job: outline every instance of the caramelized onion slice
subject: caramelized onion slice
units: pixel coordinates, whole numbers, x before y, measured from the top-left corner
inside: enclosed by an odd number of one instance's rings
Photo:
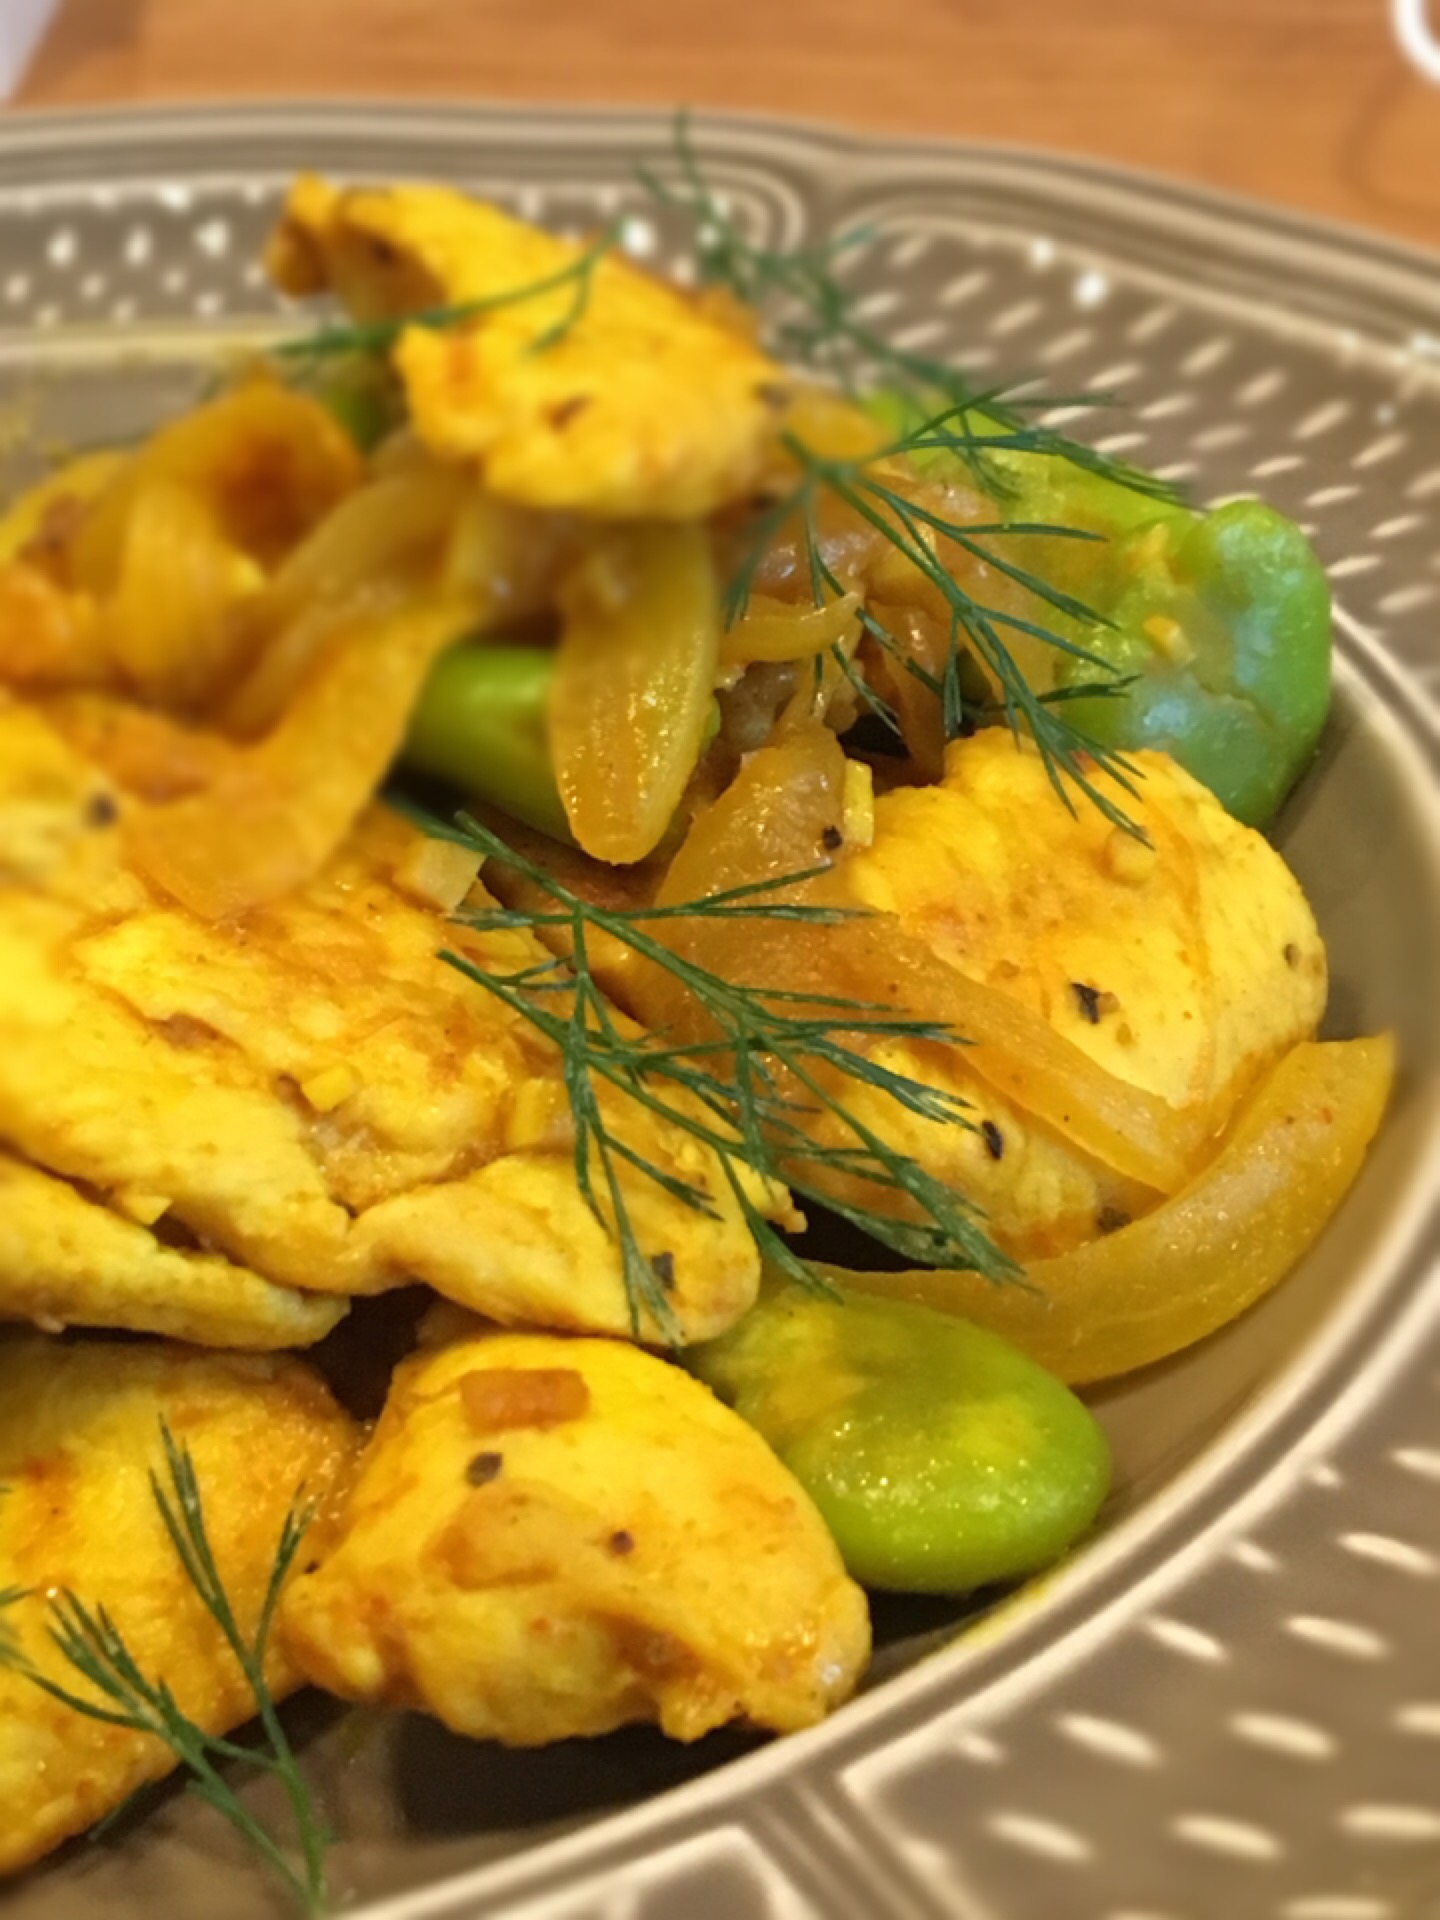
[[[1303,1042],[1286,1055],[1253,1095],[1214,1160],[1181,1192],[1151,1213],[1112,1234],[1027,1269],[1028,1287],[996,1286],[966,1271],[833,1272],[836,1283],[872,1294],[916,1302],[965,1317],[1005,1337],[1068,1383],[1077,1384],[1117,1376],[1177,1352],[1227,1323],[1276,1285],[1312,1246],[1355,1179],[1382,1118],[1394,1075],[1394,1038],[1385,1035],[1345,1042]]]
[[[435,658],[467,625],[474,611],[465,603],[439,598],[341,627],[309,670],[279,724],[260,744],[232,753],[208,788],[166,805],[138,805],[127,818],[127,848],[133,863],[153,882],[199,916],[216,919],[251,910],[305,883],[324,864],[372,797],[398,751],[413,704]]]
[[[586,852],[617,865],[641,860],[660,843],[702,750],[711,710],[719,646],[719,592],[708,535],[698,524],[656,522],[608,528],[596,534],[564,582],[560,596],[564,625],[551,697],[550,730],[556,777],[573,836]]]

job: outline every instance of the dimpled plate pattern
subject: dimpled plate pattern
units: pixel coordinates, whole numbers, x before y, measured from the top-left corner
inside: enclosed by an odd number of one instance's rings
[[[437,1761],[388,1749],[375,1787],[333,1789],[349,1839],[341,1872],[369,1920],[490,1915],[638,1920],[868,1920],[912,1915],[944,1920],[1397,1920],[1440,1911],[1440,1290],[1432,1162],[1438,1125],[1433,959],[1440,950],[1440,831],[1434,806],[1440,609],[1440,263],[1386,244],[1084,165],[1002,150],[869,144],[789,126],[717,119],[702,128],[707,169],[750,234],[779,246],[862,228],[842,264],[875,328],[991,379],[1028,376],[1066,420],[1065,396],[1113,390],[1126,404],[1082,423],[1099,444],[1187,481],[1206,502],[1258,490],[1309,528],[1336,585],[1340,701],[1316,776],[1286,816],[1281,839],[1316,904],[1335,964],[1335,1031],[1397,1025],[1407,1068],[1404,1090],[1364,1179],[1314,1257],[1282,1293],[1201,1352],[1098,1397],[1122,1467],[1110,1525],[1075,1563],[942,1650],[951,1627],[903,1637],[867,1696],[815,1734],[754,1752],[646,1800],[647,1771],[547,1823],[523,1806],[487,1822],[513,1834],[480,1852],[416,1848]],[[0,351],[14,480],[36,435],[76,442],[129,432],[195,393],[218,349],[296,327],[254,264],[286,177],[305,164],[347,175],[448,177],[567,232],[624,214],[632,255],[684,274],[675,228],[632,185],[632,161],[669,147],[659,116],[306,108],[17,120],[0,129]],[[20,1889],[23,1915],[255,1914],[262,1892],[222,1893],[225,1839],[168,1804],[145,1830],[71,1859]]]

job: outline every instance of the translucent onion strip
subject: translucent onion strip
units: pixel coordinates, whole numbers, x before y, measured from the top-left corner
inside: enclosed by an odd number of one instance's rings
[[[1031,1286],[997,1288],[975,1273],[956,1270],[866,1274],[831,1271],[837,1284],[958,1314],[1007,1338],[1065,1381],[1079,1384],[1123,1374],[1177,1352],[1227,1323],[1278,1283],[1313,1245],[1358,1173],[1384,1113],[1394,1074],[1394,1039],[1386,1035],[1347,1042],[1301,1043],[1280,1062],[1249,1102],[1217,1156],[1180,1194],[1128,1227],[1026,1269]]]
[[[641,523],[598,532],[563,584],[560,596],[564,625],[551,698],[550,727],[556,778],[573,836],[584,850],[615,865],[638,861],[653,851],[666,831],[701,752],[711,712],[720,637],[719,590],[708,536],[694,523]]]

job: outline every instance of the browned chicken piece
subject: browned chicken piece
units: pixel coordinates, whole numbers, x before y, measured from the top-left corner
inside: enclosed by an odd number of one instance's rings
[[[276,1285],[221,1257],[192,1248],[167,1246],[149,1229],[165,1212],[163,1197],[128,1193],[122,1202],[132,1217],[81,1192],[75,1185],[0,1151],[0,1319],[27,1320],[53,1334],[73,1325],[163,1334],[201,1346],[268,1351],[308,1347],[329,1333],[349,1311],[345,1300]]]
[[[144,1675],[167,1683],[182,1713],[209,1733],[221,1733],[251,1718],[256,1704],[218,1628],[181,1567],[155,1502],[148,1475],[164,1468],[161,1421],[193,1458],[202,1494],[206,1530],[242,1633],[254,1635],[284,1520],[301,1486],[322,1506],[339,1491],[358,1447],[359,1433],[314,1372],[293,1359],[210,1355],[169,1343],[58,1342],[37,1335],[6,1335],[0,1346],[0,1590],[24,1590],[0,1612],[0,1626],[39,1674],[83,1696],[87,1688],[48,1637],[49,1598],[66,1592],[110,1614]],[[90,1825],[140,1787],[172,1770],[175,1755],[158,1739],[96,1722],[47,1696],[24,1673],[0,1670],[0,1874],[16,1870]],[[299,1675],[277,1648],[267,1660],[267,1681],[276,1697],[293,1690]]]
[[[682,1741],[734,1720],[785,1732],[811,1725],[849,1697],[870,1653],[867,1606],[809,1498],[756,1433],[685,1372],[626,1343],[492,1332],[454,1315],[446,1342],[402,1367],[343,1518],[339,1543],[287,1596],[282,1623],[288,1651],[310,1679],[346,1697],[431,1711],[459,1733],[530,1746],[650,1719]]]
[[[902,930],[959,973],[1013,1000],[1115,1078],[1159,1099],[1203,1141],[1219,1135],[1259,1076],[1320,1024],[1328,986],[1324,945],[1298,882],[1263,836],[1239,823],[1165,754],[1132,755],[1141,776],[1134,797],[1112,789],[1150,836],[1146,846],[1087,804],[1067,808],[1034,748],[996,727],[950,745],[939,785],[894,790],[877,800],[874,841],[843,868],[849,897],[870,909],[895,915]],[[939,1049],[892,1041],[876,1054],[885,1067],[929,1080],[969,1102],[969,1129],[920,1118],[868,1089],[856,1088],[849,1104],[888,1140],[984,1208],[989,1229],[1000,1244],[1023,1259],[1058,1254],[1154,1204],[1155,1194],[1078,1149],[1075,1140],[1005,1095],[1003,1078],[986,1077],[985,1049]]]
[[[308,296],[331,288],[361,321],[390,320],[437,308],[460,309],[457,325],[406,328],[394,353],[416,434],[437,455],[474,464],[493,494],[533,507],[572,510],[599,517],[695,519],[745,495],[758,478],[789,390],[786,377],[743,327],[629,264],[613,249],[587,266],[584,249],[443,186],[338,189],[310,176],[294,185],[268,255],[272,274],[285,292]]]
[[[268,908],[210,923],[159,897],[122,862],[113,805],[89,806],[96,784],[26,713],[0,708],[0,761],[30,751],[47,808],[31,821],[29,876],[0,891],[0,1142],[30,1166],[75,1184],[138,1230],[107,1238],[114,1263],[92,1262],[96,1315],[114,1325],[110,1283],[135,1291],[157,1258],[154,1241],[223,1257],[251,1293],[259,1283],[345,1295],[426,1279],[444,1294],[499,1320],[628,1335],[633,1322],[617,1244],[577,1189],[570,1110],[558,1051],[522,1018],[437,956],[447,946],[479,966],[507,971],[545,957],[529,935],[477,935],[444,920],[474,881],[475,858],[428,840],[395,815],[376,807],[314,882]],[[606,1122],[636,1154],[705,1195],[710,1212],[697,1211],[628,1166],[618,1175],[639,1246],[663,1271],[675,1320],[689,1339],[717,1334],[749,1307],[758,1283],[758,1257],[740,1206],[712,1152],[682,1129],[608,1090],[599,1096]],[[0,1312],[28,1310],[25,1289],[8,1305],[0,1272]],[[756,1188],[756,1202],[783,1213],[785,1196]],[[71,1296],[63,1317],[84,1322],[85,1300]],[[34,791],[21,785],[14,805],[34,811]]]

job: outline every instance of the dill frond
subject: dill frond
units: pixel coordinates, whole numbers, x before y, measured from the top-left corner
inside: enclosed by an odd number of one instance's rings
[[[988,1237],[975,1208],[865,1122],[847,1105],[846,1089],[865,1085],[926,1120],[971,1127],[964,1099],[881,1064],[869,1051],[885,1040],[960,1046],[964,1041],[949,1025],[855,998],[736,984],[666,944],[665,927],[706,919],[800,922],[818,929],[868,917],[862,910],[809,904],[783,897],[815,871],[735,887],[690,903],[634,909],[605,908],[582,899],[486,827],[462,813],[452,825],[407,806],[423,830],[455,841],[521,875],[548,904],[462,911],[455,920],[476,933],[559,930],[569,953],[503,974],[451,950],[441,957],[543,1033],[559,1051],[576,1126],[575,1163],[580,1191],[619,1244],[632,1326],[638,1333],[646,1310],[673,1345],[681,1334],[654,1268],[636,1242],[617,1177],[621,1165],[634,1169],[701,1214],[711,1210],[706,1196],[637,1153],[610,1128],[595,1093],[603,1082],[714,1152],[762,1250],[794,1277],[815,1278],[765,1221],[745,1190],[748,1179],[772,1180],[826,1207],[902,1257],[929,1265],[972,1267],[1001,1282],[1019,1271]],[[607,936],[671,978],[700,1017],[700,1036],[629,1030],[617,1023],[592,973],[589,951],[593,936]],[[860,1183],[911,1216],[836,1198],[826,1174]],[[825,1146],[813,1138],[817,1119],[834,1123],[841,1140]]]
[[[0,1666],[20,1675],[52,1699],[88,1719],[160,1740],[189,1774],[196,1795],[231,1824],[310,1914],[320,1914],[327,1904],[325,1856],[330,1841],[282,1724],[263,1667],[279,1597],[312,1516],[298,1496],[283,1523],[255,1632],[248,1640],[239,1625],[212,1552],[193,1458],[161,1420],[165,1473],[152,1472],[149,1485],[166,1532],[189,1582],[216,1623],[253,1696],[264,1743],[251,1747],[205,1731],[185,1714],[165,1679],[148,1676],[139,1666],[113,1617],[104,1606],[91,1606],[67,1590],[47,1600],[49,1637],[77,1679],[74,1687],[51,1678],[25,1657],[13,1634],[0,1633]],[[301,1864],[298,1870],[285,1850],[247,1808],[221,1770],[227,1762],[271,1775],[280,1783],[290,1807]],[[0,1610],[29,1596],[14,1589],[0,1595]]]
[[[1007,643],[1007,632],[1035,638],[1090,665],[1101,678],[1090,684],[1093,692],[1120,694],[1128,684],[1099,654],[1024,613],[989,605],[975,598],[934,552],[933,536],[940,536],[1067,619],[1100,627],[1109,624],[1074,598],[1014,564],[996,544],[1007,536],[1037,534],[1081,540],[1094,537],[1078,530],[1037,524],[974,523],[952,519],[897,487],[877,462],[891,461],[910,450],[914,438],[896,440],[872,461],[838,460],[819,456],[788,434],[782,443],[802,476],[784,505],[801,517],[812,566],[826,590],[840,591],[843,585],[820,555],[815,505],[825,489],[888,539],[943,599],[951,619],[951,641],[944,675],[938,680],[906,655],[898,654],[903,668],[921,678],[941,698],[947,738],[954,738],[974,723],[975,703],[966,695],[961,678],[961,639],[989,673],[999,691],[998,712],[1013,732],[1027,731],[1034,739],[1058,795],[1072,808],[1069,781],[1113,824],[1142,839],[1144,834],[1110,795],[1095,784],[1091,769],[1105,771],[1125,792],[1135,794],[1136,770],[1123,754],[1077,729],[1026,678]],[[995,437],[963,427],[946,433],[944,441],[983,449]],[[866,627],[893,656],[898,652],[893,638],[872,618]],[[942,444],[942,418],[924,428],[924,445]]]
[[[859,318],[854,298],[835,272],[836,257],[873,236],[861,230],[806,249],[772,250],[747,239],[705,176],[683,112],[676,121],[674,179],[640,168],[640,182],[657,202],[688,218],[702,281],[722,285],[769,320],[769,344],[778,357],[830,380],[857,400],[878,384],[897,394],[918,424],[863,461],[822,458],[791,434],[781,438],[800,475],[796,486],[756,516],[724,602],[727,622],[743,614],[768,545],[787,520],[799,516],[809,551],[813,599],[844,589],[820,556],[814,516],[822,494],[838,498],[882,534],[942,595],[952,615],[952,642],[945,674],[937,679],[910,659],[872,615],[865,627],[899,666],[929,685],[941,701],[946,737],[953,738],[972,727],[977,711],[961,685],[961,641],[986,668],[999,693],[998,713],[1013,730],[1031,733],[1057,792],[1069,807],[1075,787],[1113,823],[1144,839],[1134,821],[1089,776],[1097,766],[1133,794],[1136,772],[1123,756],[1095,741],[1026,681],[1006,637],[1022,634],[1094,666],[1093,692],[1123,694],[1126,683],[1106,660],[1041,617],[1047,611],[1081,631],[1107,628],[1106,618],[1004,553],[1003,542],[1025,534],[1080,542],[1104,537],[1073,527],[1003,519],[981,526],[950,518],[885,477],[896,462],[911,461],[919,474],[940,455],[956,463],[1000,506],[1015,493],[1011,472],[1027,458],[1056,460],[1167,506],[1180,500],[1175,486],[1028,417],[1058,404],[1045,396],[1024,396],[1005,387],[976,391],[957,368],[891,344]],[[932,550],[938,535],[1028,594],[1035,617],[978,602],[951,576]]]

